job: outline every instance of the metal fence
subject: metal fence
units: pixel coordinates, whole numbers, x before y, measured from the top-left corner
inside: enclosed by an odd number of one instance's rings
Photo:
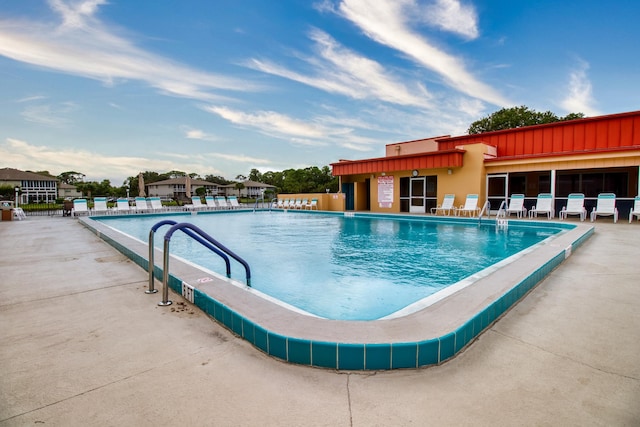
[[[28,204],[20,204],[19,207],[23,209],[23,210],[27,216],[63,216],[63,205],[56,203],[30,203]]]

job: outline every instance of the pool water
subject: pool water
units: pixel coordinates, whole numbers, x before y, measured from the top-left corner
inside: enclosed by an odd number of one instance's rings
[[[512,225],[506,230],[499,230],[491,223],[479,226],[476,221],[464,224],[407,217],[387,218],[283,212],[244,212],[170,216],[102,217],[99,221],[146,243],[152,226],[163,219],[192,223],[245,259],[251,267],[252,287],[270,296],[314,315],[326,318],[346,320],[372,320],[385,317],[498,263],[562,231],[554,226],[537,227]],[[170,253],[225,276],[225,265],[221,258],[180,232],[175,232],[171,240]],[[245,283],[245,269],[232,259],[232,279]],[[163,237],[170,226],[164,226],[156,232],[155,245],[162,249]]]

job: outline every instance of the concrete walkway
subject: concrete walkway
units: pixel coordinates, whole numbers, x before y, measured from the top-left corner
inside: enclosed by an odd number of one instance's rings
[[[223,328],[174,294],[171,307],[158,307],[159,295],[145,295],[148,274],[71,218],[29,218],[25,221],[0,222],[0,426],[48,425],[53,426],[447,426],[640,426],[640,225],[598,219],[595,235],[522,301],[459,356],[443,365],[426,369],[367,373],[330,371],[286,364],[269,358]]]

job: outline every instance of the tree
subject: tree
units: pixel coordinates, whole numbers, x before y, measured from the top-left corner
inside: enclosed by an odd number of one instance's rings
[[[74,185],[84,180],[85,174],[80,173],[75,171],[67,171],[69,172],[64,172],[57,176],[56,178],[60,180],[62,182],[70,185]]]
[[[262,182],[262,175],[259,170],[258,170],[254,168],[250,171],[248,178],[250,180],[256,182]]]
[[[225,179],[224,177],[216,175],[205,175],[205,176],[204,180],[210,182],[220,185],[227,185],[233,183],[230,181]]]
[[[571,113],[564,117],[559,117],[550,111],[542,112],[537,112],[525,106],[518,106],[520,107],[504,108],[493,113],[486,117],[472,123],[468,130],[468,134],[476,134],[493,131],[517,128],[527,126],[550,123],[561,121],[584,118],[584,113]]]

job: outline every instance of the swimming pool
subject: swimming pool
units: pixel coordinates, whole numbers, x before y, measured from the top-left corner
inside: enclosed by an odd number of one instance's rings
[[[478,275],[495,264],[508,262],[509,258],[564,230],[556,226],[513,226],[505,230],[497,230],[494,224],[446,223],[407,218],[346,217],[342,215],[268,212],[234,212],[192,216],[185,221],[197,226],[247,261],[252,271],[251,285],[256,289],[308,313],[324,318],[344,320],[373,320],[389,316],[466,279]],[[171,240],[170,253],[222,275],[225,271],[223,260],[183,233],[175,233]],[[136,217],[100,219],[103,223],[143,241],[148,239],[149,229],[162,218]],[[232,278],[244,281],[244,269],[235,267],[232,271]],[[157,248],[162,248],[162,239],[155,239]],[[157,231],[162,237],[169,227]]]
[[[283,304],[255,289],[224,278],[185,260],[172,260],[168,283],[169,287],[189,300],[223,326],[268,355],[291,363],[324,368],[354,370],[378,370],[420,367],[443,363],[456,355],[499,318],[593,234],[594,226],[582,223],[558,223],[543,221],[511,221],[508,228],[551,226],[565,230],[529,248],[524,256],[515,255],[508,262],[487,268],[482,275],[472,275],[470,283],[459,288],[454,285],[440,292],[444,296],[427,304],[418,303],[408,306],[412,310],[378,320],[362,321],[336,320],[310,316]],[[145,240],[133,238],[106,225],[95,217],[83,217],[78,221],[146,270],[148,250]],[[478,219],[418,217],[402,215],[382,215],[362,213],[348,214],[356,218],[409,220],[415,218],[448,226],[460,224],[478,225]],[[193,215],[181,213],[170,217],[177,222],[191,222]],[[162,278],[161,266],[155,263],[155,278]],[[149,215],[154,224],[161,217]],[[495,227],[495,220],[481,221]]]

